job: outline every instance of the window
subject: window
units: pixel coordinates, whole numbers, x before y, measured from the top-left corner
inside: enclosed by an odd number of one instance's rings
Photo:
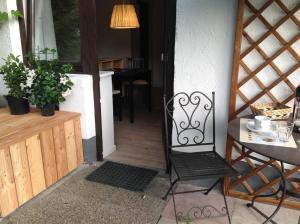
[[[45,48],[56,49],[57,53],[56,57],[61,61],[76,62],[80,62],[80,40],[79,17],[79,7],[78,0],[42,0],[44,1],[34,0],[34,20],[33,51],[37,52],[40,50]]]

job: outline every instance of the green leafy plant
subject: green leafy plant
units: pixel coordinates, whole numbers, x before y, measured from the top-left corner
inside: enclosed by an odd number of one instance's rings
[[[18,10],[11,10],[11,15],[18,19],[19,18],[24,18],[22,13]]]
[[[194,221],[193,220],[187,213],[187,215],[183,216],[185,215],[178,215],[177,217],[178,221],[182,222],[186,224],[190,224]]]
[[[31,88],[31,93],[29,97],[29,102],[40,107],[49,104],[57,104],[61,102],[65,101],[65,97],[71,93],[71,88],[73,85],[67,74],[72,71],[72,66],[68,64],[61,65],[56,59],[49,60],[49,55],[53,55],[56,51],[52,49],[45,48],[36,55],[29,55],[28,59],[29,63],[29,67],[35,72]]]
[[[13,54],[9,54],[6,60],[4,65],[0,67],[0,73],[3,74],[3,78],[6,86],[9,90],[8,94],[11,96],[18,98],[27,98],[30,92],[31,82],[29,76],[28,78],[29,70],[22,61],[20,61],[19,56],[14,56]]]
[[[0,11],[0,23],[7,22],[9,19],[9,13],[4,11]],[[17,19],[20,18],[24,18],[23,14],[18,10],[12,10],[11,9],[10,14]]]
[[[2,23],[8,21],[9,17],[8,13],[6,12],[0,12],[0,23]]]

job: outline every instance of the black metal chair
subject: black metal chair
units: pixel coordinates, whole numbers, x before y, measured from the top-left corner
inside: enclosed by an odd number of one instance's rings
[[[166,199],[170,192],[173,198],[174,207],[176,219],[176,223],[178,223],[175,200],[174,194],[192,193],[200,191],[207,195],[220,182],[225,204],[224,210],[227,214],[229,223],[231,223],[228,207],[223,187],[225,177],[232,177],[238,174],[216,151],[215,140],[215,95],[214,91],[211,98],[201,92],[197,91],[190,94],[182,92],[175,95],[167,102],[164,96],[164,103],[166,139],[167,144],[166,151],[167,162],[169,166],[170,187],[163,199]],[[198,180],[206,178],[216,178],[217,180],[212,186],[207,189],[203,189],[194,191],[175,192],[174,187],[180,181]],[[169,136],[168,125],[172,122],[172,132]],[[188,151],[188,147],[192,147],[194,152]],[[208,123],[209,119],[212,123],[209,127]],[[171,177],[174,171],[175,176]],[[173,140],[170,141],[170,135]],[[207,135],[210,131],[211,135]],[[202,148],[201,152],[198,148]]]
[[[144,74],[144,79],[138,79],[133,82],[133,84],[136,88],[137,87],[144,89],[144,95],[145,103],[147,107],[149,112],[153,111],[152,110],[151,93],[152,84],[151,83],[151,70],[147,69],[146,66],[144,58],[127,58],[128,62],[128,67],[132,69],[140,69],[145,75]]]
[[[123,118],[122,113],[123,113],[122,106],[123,108],[122,100],[121,91],[119,90],[113,90],[112,95],[113,93],[113,113],[115,117],[118,117],[118,120],[121,121],[122,121]]]

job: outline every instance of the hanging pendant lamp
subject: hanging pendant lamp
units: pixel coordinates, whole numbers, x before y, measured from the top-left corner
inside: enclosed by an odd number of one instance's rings
[[[123,4],[118,4],[114,5],[112,14],[111,19],[110,27],[113,29],[129,29],[138,28],[140,27],[135,8],[133,4],[124,4],[124,1]]]

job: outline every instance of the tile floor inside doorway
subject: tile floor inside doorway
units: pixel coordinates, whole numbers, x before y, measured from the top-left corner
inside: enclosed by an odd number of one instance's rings
[[[124,163],[131,165],[142,166],[152,168],[161,169],[165,169],[165,158],[163,146],[162,141],[162,111],[156,110],[149,112],[144,108],[136,108],[135,119],[134,123],[130,123],[128,114],[125,109],[123,116],[123,121],[115,121],[115,142],[117,150],[106,158],[109,160]]]

